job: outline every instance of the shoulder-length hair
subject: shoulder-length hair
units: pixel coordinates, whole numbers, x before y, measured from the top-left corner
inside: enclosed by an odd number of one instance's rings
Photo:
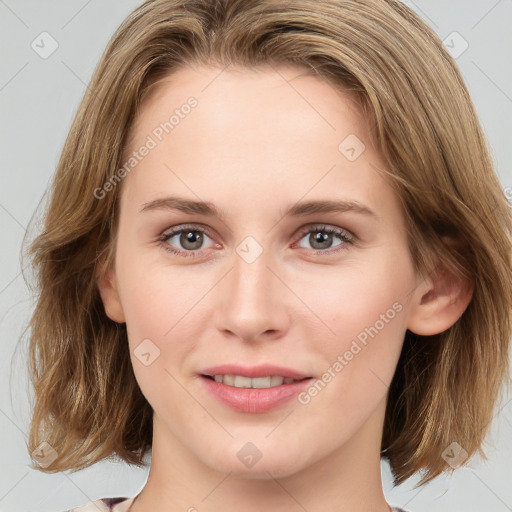
[[[107,318],[95,281],[113,262],[121,182],[106,193],[97,194],[121,166],[129,130],[146,93],[180,67],[192,64],[251,67],[296,64],[318,77],[351,92],[357,98],[386,164],[386,169],[403,208],[408,228],[408,243],[417,271],[426,275],[442,267],[475,286],[470,304],[455,325],[438,335],[425,337],[407,331],[388,399],[380,454],[388,459],[397,485],[417,471],[425,470],[420,486],[449,468],[441,453],[455,441],[470,455],[481,448],[508,370],[512,292],[511,273],[510,210],[495,172],[475,109],[457,66],[435,33],[412,10],[395,0],[148,0],[133,11],[113,35],[92,77],[66,140],[52,185],[42,231],[30,246],[39,294],[30,325],[30,372],[36,395],[28,446],[31,453],[44,440],[59,454],[49,467],[36,467],[47,472],[82,469],[113,454],[132,464],[140,465],[152,442],[152,409],[140,391],[131,366],[125,324],[119,325]]]

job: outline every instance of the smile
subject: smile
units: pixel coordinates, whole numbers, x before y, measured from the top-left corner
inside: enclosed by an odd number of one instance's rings
[[[261,389],[275,387],[285,384],[289,384],[305,379],[296,379],[280,376],[274,376],[256,377],[252,378],[238,375],[215,375],[213,376],[206,376],[218,383],[219,383],[238,388],[254,388]]]

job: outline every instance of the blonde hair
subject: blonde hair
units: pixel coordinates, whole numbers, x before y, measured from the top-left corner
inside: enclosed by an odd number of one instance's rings
[[[408,331],[389,394],[382,443],[382,456],[389,460],[396,485],[418,471],[425,470],[420,486],[449,468],[440,455],[454,440],[471,455],[477,450],[485,457],[481,447],[493,416],[493,410],[509,368],[510,309],[512,300],[510,227],[510,210],[495,173],[475,110],[458,69],[435,33],[411,10],[396,0],[148,0],[131,13],[112,37],[94,73],[65,143],[52,186],[42,232],[30,246],[40,294],[30,324],[30,372],[36,396],[28,446],[30,452],[46,440],[59,455],[44,472],[82,469],[115,453],[128,463],[140,465],[152,442],[152,409],[140,391],[131,366],[125,325],[119,325],[107,318],[95,281],[113,262],[120,185],[98,200],[95,194],[120,168],[129,130],[146,94],[161,80],[187,64],[254,66],[294,64],[357,95],[405,212],[410,250],[418,272],[426,274],[445,267],[457,278],[468,279],[474,286],[473,298],[458,322],[437,336],[421,337]]]

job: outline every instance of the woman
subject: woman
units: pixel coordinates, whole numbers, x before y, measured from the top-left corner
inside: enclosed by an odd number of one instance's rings
[[[481,448],[508,366],[511,294],[509,210],[487,152],[482,131],[459,71],[435,34],[413,11],[393,0],[205,1],[148,0],[133,12],[113,36],[92,79],[69,134],[57,169],[43,231],[31,248],[41,292],[31,324],[31,366],[36,397],[29,448],[40,470],[50,472],[84,468],[114,454],[131,464],[142,464],[143,455],[151,450],[151,470],[145,487],[136,497],[99,500],[77,509],[143,512],[158,510],[273,510],[400,511],[386,504],[380,478],[380,457],[388,458],[396,484],[422,470],[421,485],[460,465]]]

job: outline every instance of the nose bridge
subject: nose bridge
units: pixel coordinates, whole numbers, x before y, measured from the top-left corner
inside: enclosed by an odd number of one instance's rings
[[[219,328],[229,330],[241,337],[247,339],[255,338],[267,331],[280,331],[285,329],[288,317],[284,298],[285,288],[270,269],[274,266],[272,262],[272,257],[269,251],[263,251],[262,246],[259,250],[253,240],[246,240],[237,247],[237,253],[233,255],[232,269],[229,273],[223,286],[220,311],[221,315]]]
[[[259,301],[265,295],[270,299],[270,292],[272,287],[271,280],[273,276],[268,267],[269,263],[269,254],[266,252],[259,255],[252,259],[246,259],[244,255],[240,255],[241,247],[237,251],[237,255],[234,259],[232,278],[235,294],[239,295],[239,299],[245,301]]]

